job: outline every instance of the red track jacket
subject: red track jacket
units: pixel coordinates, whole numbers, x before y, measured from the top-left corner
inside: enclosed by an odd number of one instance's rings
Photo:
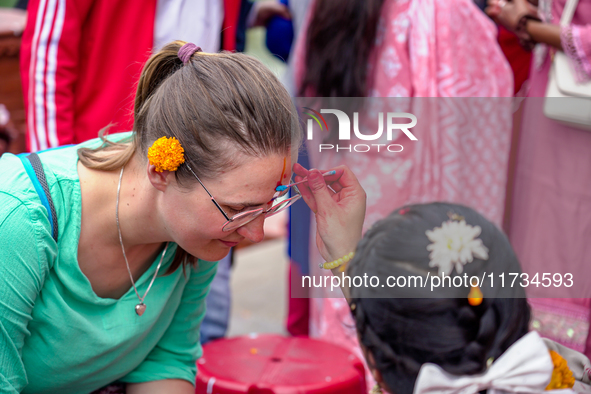
[[[36,151],[67,144],[75,144],[97,137],[101,128],[113,123],[112,132],[132,130],[133,120],[133,102],[137,83],[142,68],[151,53],[153,43],[156,0],[30,0],[28,7],[28,19],[26,28],[23,34],[21,52],[21,72],[27,119],[27,142],[29,150]],[[241,0],[224,0],[225,7],[223,48],[229,50],[235,49],[235,36]]]

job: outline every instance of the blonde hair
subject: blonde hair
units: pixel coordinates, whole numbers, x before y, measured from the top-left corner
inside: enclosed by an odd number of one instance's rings
[[[289,95],[279,80],[259,61],[247,55],[235,53],[206,54],[197,51],[185,65],[178,56],[178,51],[186,42],[176,41],[167,45],[148,60],[140,77],[135,99],[133,137],[129,143],[111,142],[102,134],[103,144],[98,149],[81,148],[78,152],[79,158],[84,166],[95,170],[112,171],[122,168],[136,153],[145,161],[148,149],[155,140],[163,136],[176,137],[185,150],[185,160],[201,179],[212,178],[241,164],[237,159],[236,150],[248,156],[266,156],[274,154],[289,154],[290,150],[297,150],[301,141],[301,130],[296,110]],[[186,166],[181,165],[175,173],[179,185],[194,185],[196,180]],[[179,248],[170,272],[178,267],[181,261],[196,259]]]

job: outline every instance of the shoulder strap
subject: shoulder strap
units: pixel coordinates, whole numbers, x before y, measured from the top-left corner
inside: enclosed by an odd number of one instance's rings
[[[58,239],[58,230],[57,215],[55,209],[49,190],[42,164],[39,157],[36,153],[32,153],[26,156],[19,155],[26,171],[32,182],[34,187],[38,194],[43,205],[46,209],[48,213],[50,223],[52,224],[52,237],[57,243]]]
[[[561,27],[562,26],[566,26],[570,24],[574,15],[578,2],[578,0],[567,0],[567,1],[563,10],[560,22]]]

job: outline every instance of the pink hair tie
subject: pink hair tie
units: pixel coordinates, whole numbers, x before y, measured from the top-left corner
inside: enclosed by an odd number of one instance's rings
[[[201,48],[192,43],[186,43],[180,48],[178,52],[178,56],[184,64],[187,64],[191,57],[195,52],[201,52],[202,50]]]

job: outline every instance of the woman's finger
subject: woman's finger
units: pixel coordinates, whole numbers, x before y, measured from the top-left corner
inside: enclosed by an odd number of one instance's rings
[[[362,188],[357,178],[349,168],[345,166],[340,166],[335,168],[336,171],[341,174],[337,182],[341,186],[341,190],[346,189],[357,190]]]
[[[334,168],[318,170],[315,169],[307,170],[297,162],[293,167],[293,171],[296,175],[293,182],[300,182],[307,179],[309,181],[301,183],[297,186],[303,198],[306,203],[314,213],[318,212],[319,202],[324,208],[329,202],[328,197],[334,202],[340,202],[343,197],[342,192],[352,192],[354,196],[358,191],[363,191],[357,179],[348,167],[342,165]],[[322,182],[314,184],[310,181],[310,174],[315,173],[323,174],[330,171],[335,171],[333,175],[321,176]]]
[[[332,175],[323,176],[327,184],[330,183],[334,182],[339,180],[342,175],[343,175],[344,171],[342,168],[337,167],[332,169],[324,170],[318,170],[323,174],[330,171],[334,171],[336,173]]]
[[[484,11],[490,17],[494,19],[498,16],[500,12],[500,8],[497,6],[488,6],[490,7],[486,7]]]
[[[295,163],[293,166],[293,171],[294,173],[303,177],[307,176],[308,170],[306,169],[298,163]]]
[[[337,182],[333,182],[335,183],[329,183],[328,186],[337,193],[338,193],[344,188]]]
[[[318,169],[323,174],[328,173],[326,172],[334,171],[335,173],[331,175],[324,176],[325,182],[329,183],[337,181],[342,175],[344,172],[344,166],[341,166],[330,169]],[[299,182],[304,179],[308,176],[310,170],[306,169],[297,162],[293,167],[293,171],[296,176],[294,178],[294,182]]]
[[[332,197],[332,194],[328,188],[324,178],[321,172],[317,170],[311,170],[308,176],[308,180],[307,184],[309,189],[312,194],[317,205],[318,210],[322,209],[323,212],[327,211],[330,212],[335,203]]]
[[[317,211],[317,205],[313,194],[310,189],[307,185],[308,184],[304,183],[297,186],[300,193],[305,202],[314,213],[318,212]]]

